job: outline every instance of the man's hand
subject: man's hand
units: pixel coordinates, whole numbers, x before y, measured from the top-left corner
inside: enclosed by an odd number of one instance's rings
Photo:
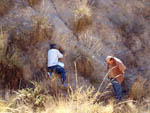
[[[61,58],[58,59],[60,60],[58,61],[63,62],[63,59]]]
[[[65,50],[60,46],[59,45],[58,50],[64,55],[65,54]]]

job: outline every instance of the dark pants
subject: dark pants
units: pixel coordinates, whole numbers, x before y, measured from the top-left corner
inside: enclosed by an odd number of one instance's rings
[[[54,71],[58,74],[61,75],[62,84],[64,84],[64,83],[66,79],[66,72],[64,68],[58,65],[54,66],[48,67],[49,72],[53,73]]]
[[[112,78],[111,81],[116,97],[117,100],[122,100],[122,88],[121,83],[120,85],[116,79],[113,80]]]

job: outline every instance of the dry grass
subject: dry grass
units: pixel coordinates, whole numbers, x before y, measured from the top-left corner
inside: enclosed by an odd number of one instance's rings
[[[0,108],[1,112],[26,113],[32,113],[36,111],[38,112],[39,113],[142,113],[140,112],[149,113],[150,111],[150,101],[147,100],[149,99],[143,100],[143,102],[138,104],[137,105],[138,101],[129,100],[125,101],[120,102],[122,103],[115,104],[113,100],[110,100],[109,103],[105,104],[105,100],[103,101],[97,101],[100,96],[105,94],[98,92],[97,93],[93,87],[90,87],[85,90],[81,89],[83,88],[78,88],[74,91],[72,91],[65,96],[66,97],[63,96],[53,97],[44,93],[46,90],[42,88],[42,86],[40,84],[36,83],[34,88],[29,88],[21,90],[18,92],[14,99],[11,99],[7,102],[0,101]]]
[[[7,47],[8,37],[8,33],[3,31],[1,27],[0,32],[0,57],[3,57],[6,51]]]
[[[12,34],[11,42],[13,47],[15,47],[19,49],[19,51],[20,51],[26,55],[26,57],[30,63],[30,64],[34,64],[31,66],[35,66],[36,68],[37,69],[42,67],[44,63],[44,60],[46,63],[46,58],[47,52],[46,47],[45,49],[42,45],[42,48],[40,44],[43,42],[49,41],[51,38],[53,33],[53,29],[51,25],[47,19],[40,16],[33,16],[32,19],[33,24],[32,25],[30,28],[30,30],[24,31],[25,30],[20,30],[19,27],[23,28],[22,27],[21,25],[17,28],[16,29]],[[43,54],[40,53],[42,52]]]
[[[44,18],[40,16],[33,16],[32,19],[33,24],[34,23],[33,27],[34,29],[32,38],[31,36],[33,44],[35,40],[35,43],[41,42],[42,41],[48,39],[50,40],[52,36],[53,31],[53,27],[52,26],[48,20],[49,19]]]
[[[67,113],[65,112],[70,113],[112,113],[113,109],[114,108],[110,105],[106,106],[103,106],[99,103],[97,103],[95,102],[97,97],[99,94],[100,93],[94,93],[94,89],[93,88],[89,88],[85,91],[82,90],[82,88],[79,88],[74,91],[76,92],[72,92],[69,96],[67,100],[63,98],[59,98],[58,101],[54,101],[51,105],[52,105],[52,108],[47,109],[46,112],[47,113],[51,112],[56,113]]]
[[[86,0],[81,0],[83,1],[79,1],[77,5],[77,10],[76,8],[75,12],[74,16],[75,14],[74,19],[74,31],[77,33],[79,33],[86,30],[86,28],[87,30],[89,26],[92,25],[92,13],[91,8],[88,4],[88,1]]]
[[[12,48],[8,43],[8,32],[2,30],[2,27],[0,30],[0,76],[1,74],[0,79],[0,84],[2,92],[2,94],[6,95],[5,94],[5,90],[9,90],[10,89],[14,90],[19,88],[20,87],[19,83],[22,78],[22,73],[21,68],[23,64],[20,54],[20,53],[16,48]],[[3,98],[5,98],[4,96]]]
[[[32,7],[39,3],[41,0],[24,0],[28,2],[31,7]]]
[[[40,44],[44,41],[51,39],[52,34],[52,30],[51,26],[47,20],[47,19],[40,17],[34,17],[32,18],[33,22],[32,26],[29,27],[32,29],[28,30],[24,31],[24,30],[20,24],[19,25],[21,26],[15,26],[17,27],[13,29],[9,29],[9,33],[0,29],[0,76],[0,85],[2,89],[4,94],[5,94],[5,89],[8,90],[6,89],[14,90],[19,89],[28,85],[28,81],[24,80],[25,77],[23,76],[24,68],[22,67],[26,64],[31,64],[28,66],[32,67],[32,69],[30,67],[30,71],[34,68],[35,70],[36,68],[36,74],[39,73],[40,73],[38,77],[36,76],[36,80],[38,78],[39,81],[39,79],[45,73],[44,69],[43,69],[46,63],[47,50],[46,49],[48,48],[41,47]],[[33,78],[33,75],[28,73],[25,73],[28,75],[24,75],[26,76],[30,76],[30,78]],[[42,52],[43,54],[40,53]],[[42,67],[42,72],[41,70]]]
[[[91,54],[95,54],[95,55],[99,53],[100,52],[102,48],[101,41],[97,38],[92,36],[90,32],[91,31],[87,31],[87,32],[79,36],[79,41],[84,48],[87,49],[88,53],[89,53],[90,50]]]
[[[8,112],[18,113],[16,112],[25,113],[29,112],[32,113],[36,111],[34,110],[33,109],[35,106],[38,113],[42,111],[40,110],[44,111],[42,113],[82,113],[112,113],[113,111],[113,107],[111,104],[106,106],[101,105],[101,103],[96,103],[96,99],[99,95],[98,91],[97,93],[93,93],[95,92],[94,88],[89,87],[85,92],[82,88],[79,88],[77,89],[73,92],[72,92],[66,97],[59,96],[58,98],[53,97],[49,96],[51,95],[47,96],[40,92],[41,91],[36,85],[35,89],[25,89],[18,92],[18,96],[13,99],[8,103],[10,104],[4,104],[3,102],[3,106],[0,106],[0,109],[4,109],[2,110],[6,112],[10,111]],[[38,103],[42,103],[43,106],[43,101],[45,106],[44,108],[38,105],[37,107],[36,104]],[[41,99],[41,97],[46,99],[46,102]],[[44,109],[45,107],[45,111]],[[24,103],[26,104],[23,104]]]
[[[145,89],[145,84],[146,86],[145,82],[146,84],[146,80],[140,76],[137,76],[134,82],[131,87],[129,94],[130,98],[134,99],[139,100],[146,96],[147,94],[147,90],[148,90],[150,89]]]
[[[80,56],[75,59],[77,66],[77,71],[79,74],[80,75],[87,79],[89,79],[91,83],[97,83],[97,79],[93,76],[94,68],[93,64],[89,57],[87,56],[82,55]]]
[[[46,93],[42,86],[43,85],[36,82],[32,82],[34,86],[34,88],[30,88],[24,89],[18,91],[17,94],[16,102],[19,101],[20,103],[24,103],[23,104],[32,106],[32,109],[37,112],[41,112],[39,111],[42,110],[45,108],[44,104],[47,100],[47,95],[46,97],[47,91]]]
[[[22,64],[22,62],[20,58],[20,54],[17,50],[16,48],[11,49],[13,48],[10,49],[15,51],[10,54],[11,53],[7,53],[8,50],[9,52],[8,47],[8,33],[7,32],[2,30],[2,29],[1,27],[0,34],[0,51],[1,49],[0,54],[0,59],[1,57],[0,62],[1,63],[2,63],[9,66],[16,66],[20,67]]]
[[[13,5],[12,0],[0,0],[0,16],[2,16],[6,14],[11,8]]]

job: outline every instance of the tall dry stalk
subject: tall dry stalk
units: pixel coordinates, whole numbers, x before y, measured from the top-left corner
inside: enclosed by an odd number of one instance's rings
[[[75,72],[76,84],[76,89],[78,89],[78,77],[76,76],[78,76],[77,72],[77,68],[76,61],[74,61]]]

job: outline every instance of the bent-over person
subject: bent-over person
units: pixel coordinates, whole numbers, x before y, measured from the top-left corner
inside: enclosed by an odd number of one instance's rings
[[[122,88],[121,83],[123,82],[124,78],[124,73],[126,69],[126,67],[121,60],[115,57],[111,56],[107,56],[106,60],[107,64],[107,69],[109,73],[108,72],[108,77],[110,80],[112,84],[113,88],[115,92],[116,98],[118,101],[122,100]]]

